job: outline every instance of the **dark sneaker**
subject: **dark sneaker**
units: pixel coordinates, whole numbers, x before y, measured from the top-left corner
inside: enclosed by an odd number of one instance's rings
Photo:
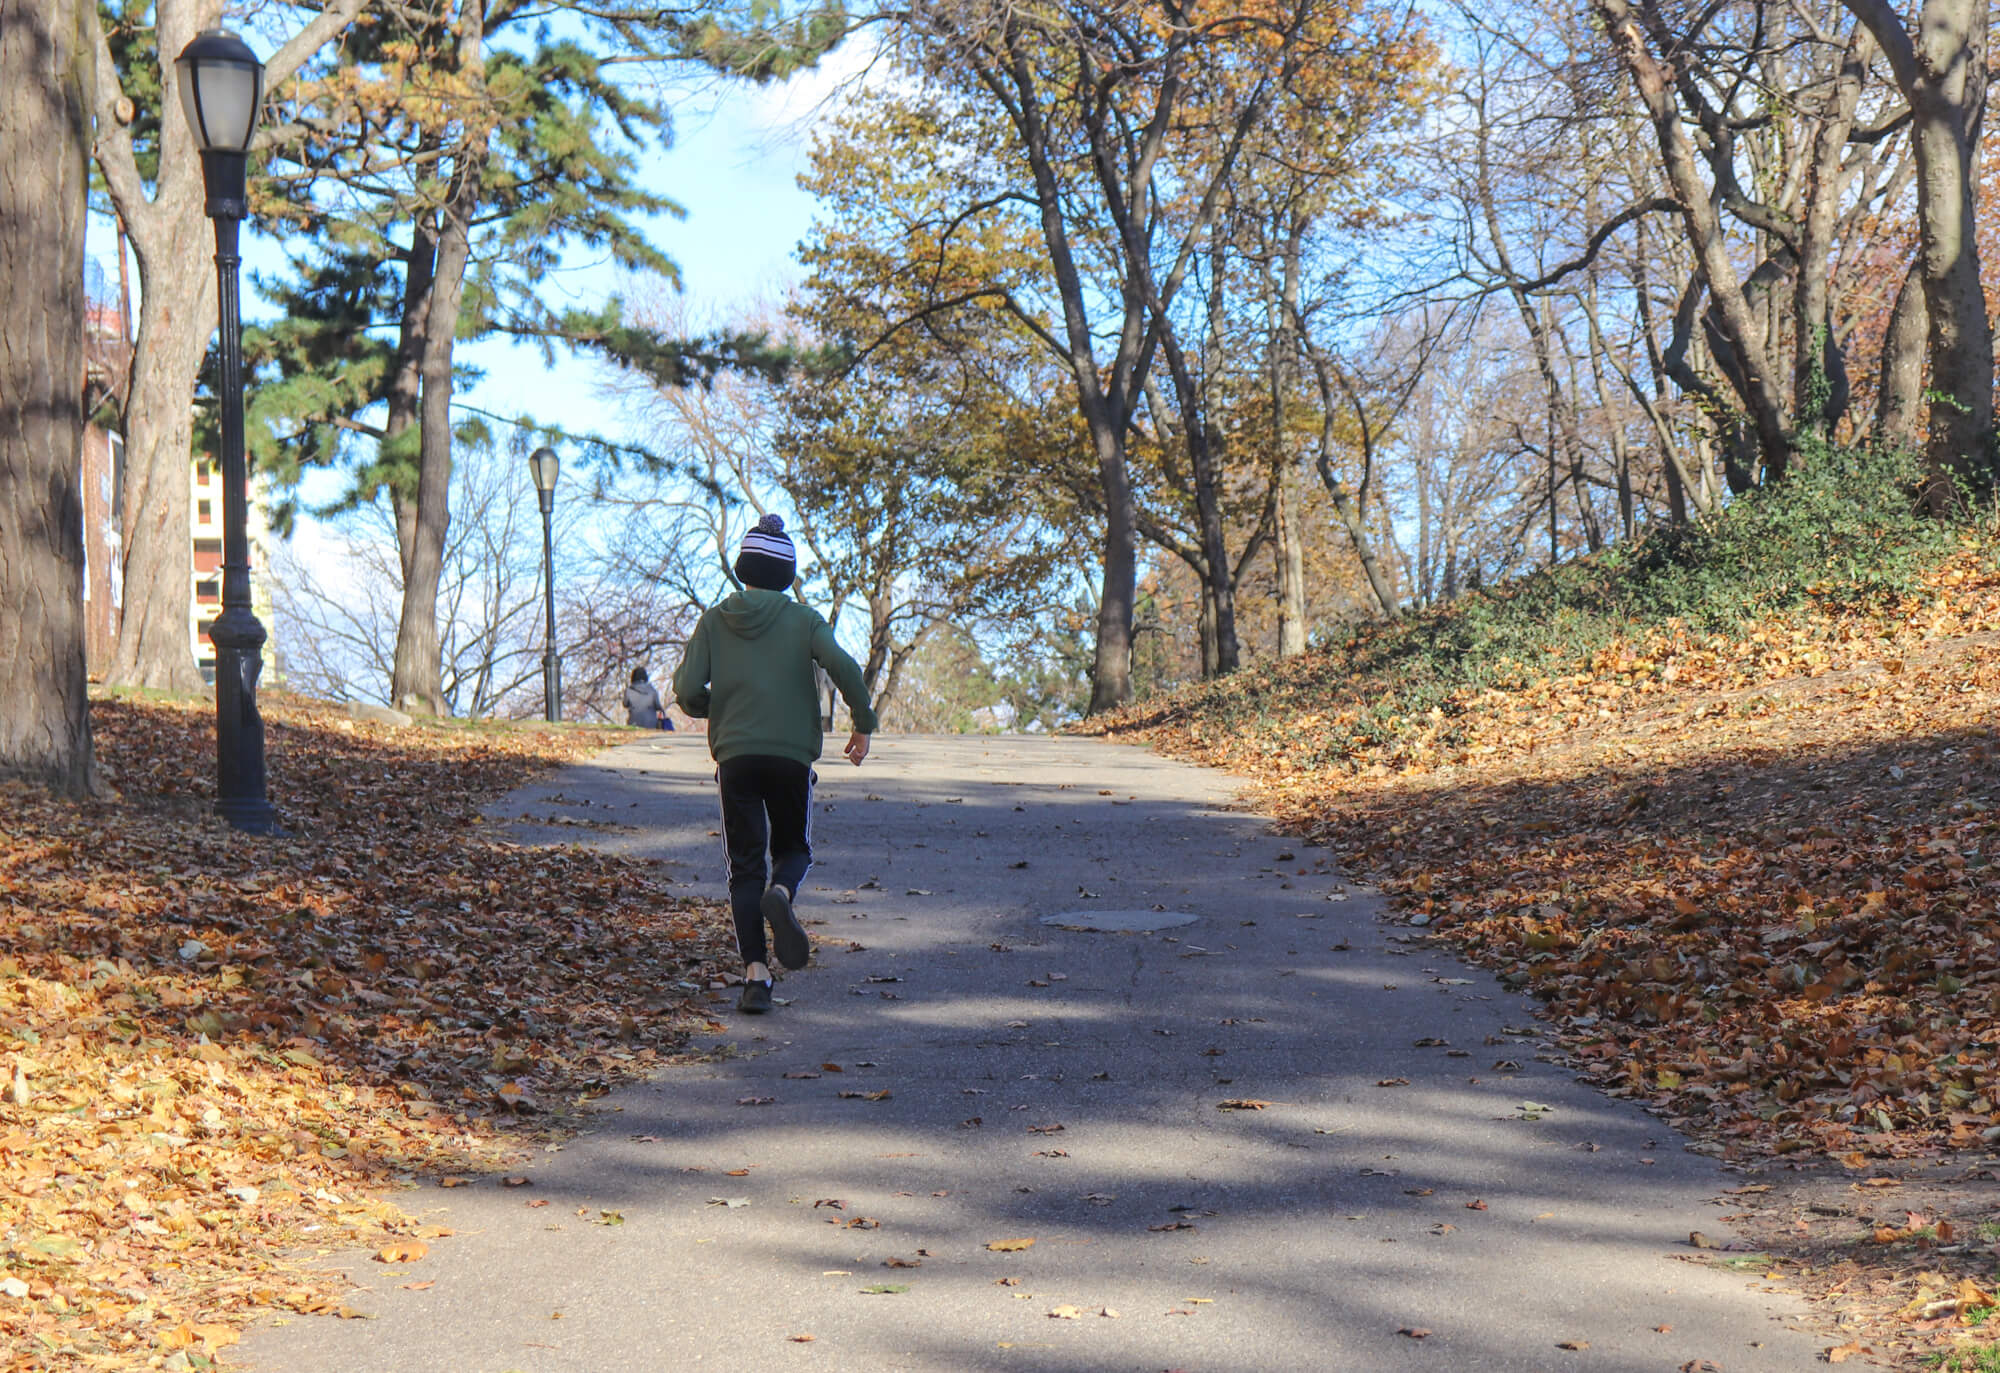
[[[762,897],[761,912],[772,931],[774,948],[780,963],[790,971],[805,967],[810,958],[810,942],[792,907],[790,894],[780,885],[773,883]]]
[[[772,981],[745,980],[740,997],[738,1009],[741,1014],[764,1014],[772,1008]]]

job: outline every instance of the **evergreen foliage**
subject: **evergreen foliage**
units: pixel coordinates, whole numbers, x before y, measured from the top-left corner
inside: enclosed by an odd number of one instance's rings
[[[488,45],[476,92],[453,66],[454,35],[442,25],[369,24],[358,29],[341,62],[302,98],[286,152],[300,173],[266,183],[266,210],[295,229],[292,273],[256,282],[279,318],[245,339],[254,382],[248,435],[254,461],[283,487],[294,486],[306,468],[346,464],[354,477],[343,506],[373,499],[384,488],[410,495],[416,487],[419,434],[415,426],[390,434],[379,419],[398,367],[398,329],[409,307],[413,236],[453,190],[442,175],[442,150],[475,120],[486,129],[471,261],[459,316],[458,340],[506,336],[537,343],[552,362],[557,347],[594,353],[666,386],[703,385],[727,368],[780,378],[802,359],[793,349],[748,332],[675,340],[633,323],[617,297],[594,309],[564,308],[548,299],[547,280],[579,252],[676,283],[677,267],[647,236],[647,218],[683,214],[676,202],[639,184],[639,157],[671,140],[671,111],[630,73],[691,61],[757,80],[782,77],[817,60],[845,30],[838,7],[818,6],[793,16],[760,0],[741,11],[594,6],[576,11],[558,33],[543,12],[489,12]],[[580,434],[584,457],[668,466],[644,448]],[[461,365],[454,374],[469,383],[477,374]]]

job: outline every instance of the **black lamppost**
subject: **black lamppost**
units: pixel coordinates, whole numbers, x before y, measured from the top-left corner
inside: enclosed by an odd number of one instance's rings
[[[234,32],[209,28],[188,44],[175,61],[181,104],[201,151],[207,214],[214,223],[219,294],[221,449],[224,525],[221,612],[208,633],[216,651],[218,785],[217,810],[235,829],[262,834],[277,830],[277,816],[267,797],[263,723],[255,702],[266,632],[252,611],[247,532],[247,484],[239,295],[239,226],[248,213],[246,182],[247,154],[263,101],[263,64]]]
[[[538,494],[544,533],[544,581],[546,621],[544,658],[545,720],[557,723],[561,718],[561,661],[556,648],[556,630],[553,594],[552,521],[555,489],[559,472],[558,455],[544,446],[534,451],[529,458],[532,479]]]

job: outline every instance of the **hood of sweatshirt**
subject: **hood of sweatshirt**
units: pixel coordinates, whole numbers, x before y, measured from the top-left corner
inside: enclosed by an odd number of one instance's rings
[[[741,638],[750,639],[759,637],[774,624],[792,602],[789,593],[755,588],[746,588],[732,594],[719,604],[718,611],[727,627]]]

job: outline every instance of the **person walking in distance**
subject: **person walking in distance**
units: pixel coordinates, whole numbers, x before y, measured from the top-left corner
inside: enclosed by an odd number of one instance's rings
[[[688,716],[708,719],[707,740],[717,767],[732,913],[746,976],[738,1010],[755,1015],[770,1010],[773,981],[767,960],[771,947],[786,969],[802,969],[810,959],[810,944],[793,908],[811,861],[812,764],[822,755],[823,731],[813,666],[823,668],[847,704],[855,726],[842,752],[857,767],[865,760],[878,722],[859,668],[818,613],[787,594],[796,576],[796,552],[779,516],[770,513],[745,535],[733,568],[743,588],[703,613],[671,682],[675,699]]]
[[[666,727],[664,708],[656,688],[648,679],[645,667],[635,667],[632,673],[630,684],[624,693],[624,703],[627,709],[629,725],[649,729],[660,729]]]

